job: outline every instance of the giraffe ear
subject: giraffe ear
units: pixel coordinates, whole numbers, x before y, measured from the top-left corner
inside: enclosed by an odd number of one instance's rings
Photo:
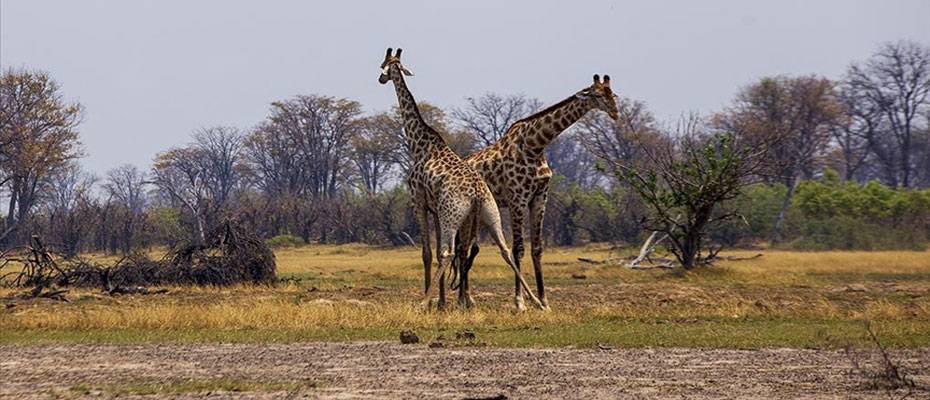
[[[402,66],[400,66],[401,70],[402,73],[407,76],[414,76],[414,74],[410,71],[404,67]]]
[[[600,76],[597,74],[596,73],[593,77],[593,80],[594,84],[600,84]]]

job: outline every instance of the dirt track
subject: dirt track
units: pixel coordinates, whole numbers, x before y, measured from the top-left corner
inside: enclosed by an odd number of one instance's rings
[[[194,379],[241,379],[257,382],[316,381],[321,385],[288,391],[171,393],[173,398],[277,398],[287,395],[298,398],[493,398],[502,395],[512,399],[538,398],[888,398],[884,391],[865,389],[843,352],[783,349],[754,351],[740,350],[656,349],[615,350],[444,348],[378,342],[306,343],[278,345],[240,344],[202,344],[0,346],[0,398],[50,398],[56,395],[88,397],[111,396],[115,387],[133,382]],[[930,349],[894,352],[895,356],[923,386],[930,382]],[[923,391],[909,398],[929,398],[930,392]],[[92,389],[71,390],[79,384]]]

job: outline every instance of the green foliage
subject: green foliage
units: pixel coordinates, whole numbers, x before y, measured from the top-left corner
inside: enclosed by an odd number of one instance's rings
[[[268,246],[274,248],[294,247],[298,247],[307,244],[301,237],[285,234],[281,234],[268,239],[265,241]]]
[[[834,216],[826,218],[812,219],[803,224],[801,228],[801,233],[797,239],[786,244],[785,247],[800,250],[924,250],[926,246],[926,236],[914,230],[898,229],[883,225],[865,222],[861,219],[848,216]]]
[[[874,181],[864,184],[842,181],[834,171],[826,170],[821,178],[801,182],[798,186],[786,219],[785,241],[780,247],[803,250],[829,250],[833,249],[862,250],[922,249],[926,247],[930,228],[930,190],[910,190],[893,188]],[[714,237],[729,243],[745,243],[764,240],[771,231],[774,219],[786,191],[785,186],[780,184],[758,184],[747,188],[741,196],[727,204],[727,208],[731,208],[744,217],[745,221],[732,221],[714,232]]]
[[[733,135],[718,134],[710,136],[693,135],[679,138],[675,146],[654,151],[650,158],[654,163],[646,168],[620,165],[619,178],[631,186],[651,211],[644,221],[646,229],[664,233],[668,236],[671,243],[670,249],[684,268],[689,269],[703,262],[704,258],[703,252],[708,250],[706,241],[709,231],[714,230],[732,217],[732,213],[719,211],[719,205],[737,198],[758,165],[758,156],[764,153],[748,145],[736,143]],[[715,250],[710,250],[711,258]]]

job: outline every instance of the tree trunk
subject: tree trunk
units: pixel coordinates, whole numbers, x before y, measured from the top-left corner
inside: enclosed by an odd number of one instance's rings
[[[770,239],[770,243],[775,244],[781,237],[781,233],[788,208],[789,208],[795,191],[798,184],[798,176],[792,176],[789,186],[782,205],[776,218]]]

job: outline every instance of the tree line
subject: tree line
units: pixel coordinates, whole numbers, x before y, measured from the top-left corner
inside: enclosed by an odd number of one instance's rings
[[[719,177],[699,185],[703,190],[722,179],[724,168],[743,168],[734,177],[751,184],[745,191],[691,193],[721,206],[708,209],[704,221],[714,226],[709,239],[734,245],[763,241],[805,248],[914,247],[926,242],[930,226],[930,170],[930,48],[904,41],[882,45],[870,58],[852,63],[843,75],[834,79],[813,75],[764,77],[741,88],[728,107],[708,115],[687,115],[674,122],[658,121],[644,102],[620,98],[620,122],[593,112],[560,136],[545,153],[556,176],[546,214],[546,241],[559,246],[595,241],[639,242],[647,232],[678,224],[681,195],[693,178]],[[250,128],[218,126],[195,130],[187,144],[159,152],[148,170],[125,164],[97,177],[82,170],[79,129],[84,110],[80,103],[66,100],[58,83],[43,71],[8,69],[0,79],[0,197],[3,201],[0,245],[8,247],[27,242],[30,235],[38,233],[70,254],[86,251],[128,252],[141,247],[202,240],[209,228],[227,218],[235,218],[261,236],[279,242],[361,242],[402,245],[419,234],[402,178],[411,165],[397,110],[367,114],[357,101],[322,95],[300,95],[271,104],[266,118]],[[513,122],[541,108],[543,102],[526,96],[491,94],[467,99],[462,107],[446,110],[421,102],[421,114],[441,132],[454,150],[463,155],[498,140]],[[894,243],[862,237],[870,230],[912,239]],[[748,151],[764,143],[765,153]]]

